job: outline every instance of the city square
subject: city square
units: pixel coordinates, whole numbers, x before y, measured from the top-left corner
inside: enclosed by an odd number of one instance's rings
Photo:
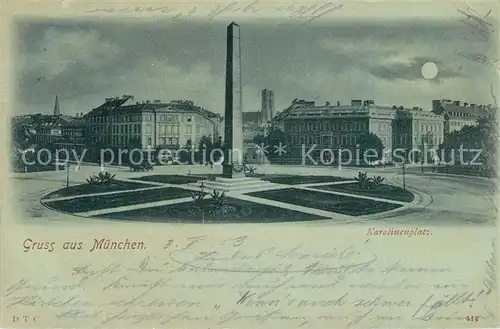
[[[261,111],[249,112],[243,110],[242,39],[239,25],[233,22],[226,26],[224,114],[215,113],[188,100],[134,102],[134,96],[106,97],[104,103],[88,112],[73,117],[62,115],[58,95],[55,99],[53,115],[20,116],[13,121],[18,162],[15,187],[21,187],[18,193],[37,203],[22,209],[24,218],[37,218],[67,216],[77,219],[140,222],[241,224],[246,223],[307,223],[311,225],[350,224],[370,221],[415,224],[492,224],[497,213],[493,200],[496,190],[493,180],[497,138],[495,125],[496,107],[444,99],[433,100],[430,112],[418,106],[410,108],[401,105],[381,106],[371,99],[354,99],[347,105],[326,101],[324,105],[298,98],[279,113],[275,108],[275,93],[268,88],[261,91]],[[44,165],[56,170],[34,172],[27,164],[27,153],[41,163],[40,151],[46,151],[49,158]],[[437,77],[437,65],[427,62],[422,69],[424,80]],[[75,154],[84,151],[80,160],[70,162],[70,149]],[[468,155],[464,158],[463,143],[467,143],[467,151],[478,151],[476,156]],[[181,161],[180,152],[192,150],[188,161]],[[40,144],[23,150],[20,146],[30,141]],[[425,67],[434,69],[431,75],[424,76]],[[454,152],[459,146],[461,151],[458,163]],[[403,162],[395,163],[396,150]],[[480,155],[485,164],[475,165]],[[215,150],[219,152],[217,159],[212,158]],[[31,184],[24,192],[22,184]],[[345,151],[350,161],[344,162]],[[66,187],[60,186],[61,180],[66,182]],[[60,153],[67,153],[61,161]],[[306,164],[306,158],[315,165]],[[365,156],[371,150],[371,158]]]
[[[194,204],[189,192],[198,189],[182,184],[167,184],[138,179],[146,176],[204,176],[222,172],[222,167],[216,166],[212,169],[202,166],[179,166],[156,167],[154,173],[132,172],[127,168],[108,167],[106,170],[117,175],[117,180],[150,185],[114,192],[88,193],[63,197],[53,196],[47,199],[48,195],[64,188],[67,174],[65,170],[40,173],[17,174],[11,178],[13,189],[12,196],[19,201],[17,211],[25,224],[55,223],[64,225],[66,221],[72,225],[80,223],[85,225],[100,222],[104,219],[133,223],[151,222],[180,222],[179,217],[168,217],[160,208],[185,203]],[[494,185],[490,180],[450,175],[442,175],[430,172],[421,173],[419,167],[409,168],[405,178],[407,187],[416,196],[412,202],[401,202],[349,193],[342,194],[369,200],[376,200],[401,206],[393,210],[388,210],[373,214],[351,216],[328,210],[318,204],[306,206],[298,205],[292,200],[274,201],[266,198],[249,196],[247,191],[229,192],[227,197],[280,209],[281,219],[275,219],[276,225],[292,222],[296,225],[342,225],[373,222],[373,225],[395,224],[406,225],[494,225],[496,218],[496,208],[494,202]],[[300,176],[341,177],[347,180],[332,183],[280,184],[255,189],[269,191],[291,188],[306,189],[318,191],[329,198],[328,191],[320,190],[321,186],[351,183],[359,170],[347,167],[339,171],[331,168],[287,166],[287,173]],[[134,204],[130,204],[139,191],[146,189],[155,190],[169,187],[180,188],[187,193],[170,196],[157,193],[154,201],[138,201]],[[69,175],[70,186],[85,185],[87,176],[100,172],[101,168],[95,165],[83,165],[77,172],[72,166]],[[402,173],[400,168],[382,169],[369,169],[370,175],[381,175],[391,184],[402,187]],[[55,201],[59,200],[61,209],[65,201],[75,200],[83,196],[91,201],[87,204],[90,208],[76,211],[55,209]],[[270,175],[282,173],[283,167],[272,165],[257,166],[257,172]],[[94,205],[94,201],[110,193],[115,196],[118,203],[103,202],[99,205]],[[231,223],[246,224],[245,216],[232,218]],[[266,217],[251,218],[250,223],[269,222]],[[206,223],[219,223],[225,220],[208,219]],[[188,218],[187,222],[201,222],[201,215],[194,220]],[[119,195],[130,194],[133,196],[119,199]],[[294,211],[301,215],[293,221]]]

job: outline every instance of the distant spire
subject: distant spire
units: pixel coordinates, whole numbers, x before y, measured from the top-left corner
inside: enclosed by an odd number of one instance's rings
[[[58,98],[58,97],[56,94],[54,108],[54,113],[52,114],[56,115],[60,115],[61,114],[60,111],[60,106]]]

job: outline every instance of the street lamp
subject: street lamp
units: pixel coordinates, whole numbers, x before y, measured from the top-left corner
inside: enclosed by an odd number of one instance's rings
[[[403,189],[406,190],[405,175],[405,162],[403,162],[402,165],[402,171],[403,185]]]
[[[70,168],[69,162],[66,162],[66,187],[69,187],[69,166]]]
[[[425,156],[424,153],[426,150],[424,148],[424,138],[422,135],[421,140],[421,149],[422,147],[421,154],[421,160],[420,158],[421,164],[421,171],[423,174],[424,170],[424,159],[426,158],[426,154]]]

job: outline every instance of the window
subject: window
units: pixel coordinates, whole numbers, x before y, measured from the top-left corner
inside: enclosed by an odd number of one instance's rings
[[[187,122],[191,122],[192,120],[192,116],[186,116],[186,120]]]
[[[146,133],[151,133],[151,125],[146,125]]]
[[[148,138],[148,145],[151,145],[152,143],[152,139],[150,138]]]
[[[173,126],[172,129],[173,127],[172,134],[179,134],[179,126]]]
[[[165,134],[166,132],[166,126],[164,125],[160,125],[159,128],[159,133],[161,134]]]
[[[186,133],[191,134],[192,132],[192,126],[191,125],[187,125],[186,128]]]

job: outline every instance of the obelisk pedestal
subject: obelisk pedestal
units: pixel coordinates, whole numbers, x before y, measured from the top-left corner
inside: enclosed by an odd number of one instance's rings
[[[240,26],[233,22],[227,26],[226,70],[225,101],[224,132],[224,141],[225,147],[223,167],[223,177],[230,178],[240,178],[245,176],[243,165],[243,137],[242,114],[243,110],[242,105],[242,87],[241,64],[241,55]]]

